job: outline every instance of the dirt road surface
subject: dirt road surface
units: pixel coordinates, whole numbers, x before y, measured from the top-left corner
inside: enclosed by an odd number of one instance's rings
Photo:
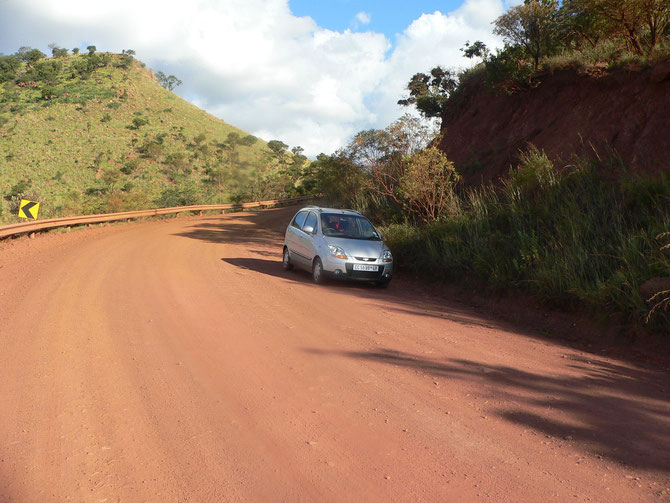
[[[0,502],[15,502],[420,501],[457,502],[629,502],[670,500],[670,378],[665,370],[570,348],[528,330],[514,329],[433,294],[431,290],[398,276],[387,290],[352,284],[313,285],[308,274],[281,271],[282,233],[295,208],[216,216],[190,217],[96,228],[0,243]]]

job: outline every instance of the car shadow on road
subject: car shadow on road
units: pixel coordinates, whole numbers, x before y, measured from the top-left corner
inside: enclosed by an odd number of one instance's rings
[[[313,355],[346,357],[416,370],[434,377],[463,380],[481,385],[482,397],[490,401],[493,395],[496,403],[505,402],[510,406],[492,407],[484,413],[521,426],[547,437],[547,442],[560,446],[567,443],[587,452],[595,458],[602,457],[634,468],[670,472],[670,375],[660,370],[632,368],[596,358],[584,358],[573,354],[566,361],[566,369],[579,370],[579,374],[561,376],[540,374],[502,365],[491,365],[463,359],[432,360],[407,353],[385,349],[366,352],[328,351],[308,349],[304,350]],[[524,404],[516,407],[510,404]]]

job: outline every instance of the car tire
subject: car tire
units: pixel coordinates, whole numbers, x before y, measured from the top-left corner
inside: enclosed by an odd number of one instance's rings
[[[321,260],[317,257],[314,261],[312,269],[312,278],[315,284],[323,284],[325,277],[323,267]]]
[[[282,266],[285,271],[289,271],[293,269],[293,264],[291,263],[289,250],[288,247],[284,247],[283,255]]]

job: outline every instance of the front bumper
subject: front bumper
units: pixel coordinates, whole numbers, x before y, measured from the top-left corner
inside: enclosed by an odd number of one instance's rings
[[[336,279],[363,281],[390,281],[393,273],[393,262],[361,262],[331,258],[324,262],[324,272],[329,276]],[[361,264],[377,266],[378,270],[373,272],[367,271],[358,271],[354,270],[354,264]]]

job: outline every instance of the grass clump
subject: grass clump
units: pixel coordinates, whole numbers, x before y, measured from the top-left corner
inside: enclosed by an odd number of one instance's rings
[[[472,279],[488,285],[495,291],[523,290],[536,296],[548,305],[565,308],[581,307],[605,314],[619,314],[626,321],[642,321],[648,309],[638,290],[641,284],[652,277],[667,275],[667,258],[660,249],[657,236],[670,227],[670,176],[666,175],[653,179],[628,175],[616,181],[607,180],[600,166],[583,161],[559,173],[546,156],[534,148],[521,156],[521,162],[499,188],[487,186],[469,190],[461,196],[458,214],[421,228],[405,224],[396,224],[383,228],[384,236],[399,263],[412,270],[446,280]]]

